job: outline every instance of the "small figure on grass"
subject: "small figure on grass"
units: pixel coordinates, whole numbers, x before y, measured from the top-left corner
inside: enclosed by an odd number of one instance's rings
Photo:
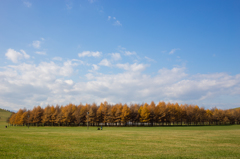
[[[102,131],[102,127],[101,125],[101,129]]]
[[[7,128],[7,126],[4,127]]]

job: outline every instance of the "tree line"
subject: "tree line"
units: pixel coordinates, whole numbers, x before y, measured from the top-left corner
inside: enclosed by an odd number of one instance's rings
[[[209,109],[205,109],[196,105],[181,104],[175,103],[166,103],[163,101],[159,102],[156,106],[155,102],[139,104],[131,104],[129,105],[120,103],[112,105],[105,101],[98,106],[96,103],[82,105],[84,104],[75,105],[71,103],[65,106],[58,106],[60,105],[52,106],[49,105],[44,108],[39,106],[35,106],[32,110],[23,109],[19,109],[17,113],[12,113],[12,115],[8,118],[7,122],[11,125],[19,125],[26,126],[29,124],[33,126],[85,126],[88,121],[90,126],[97,126],[101,125],[110,126],[143,126],[178,125],[210,125],[233,124],[240,124],[240,109],[232,109],[224,110],[215,108]]]
[[[9,111],[7,112],[14,113],[13,111],[6,109],[0,108],[0,110]]]

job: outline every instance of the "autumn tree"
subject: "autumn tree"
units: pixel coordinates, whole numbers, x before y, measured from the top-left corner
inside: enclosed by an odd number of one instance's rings
[[[11,125],[15,125],[16,123],[15,124],[16,113],[12,113],[10,117],[9,122]]]
[[[54,112],[51,117],[51,122],[56,124],[60,124],[61,120],[61,118],[58,122],[57,118],[58,120],[58,116],[61,112],[61,110],[59,106],[60,105],[56,105],[55,109],[54,107]],[[51,111],[52,113],[52,108]]]
[[[123,109],[121,102],[120,104],[116,104],[117,110],[115,113],[115,117],[114,121],[115,123],[119,123],[119,125],[121,125],[121,121],[122,111],[122,107]]]
[[[70,103],[69,105],[59,107],[57,104],[56,107],[47,105],[43,110],[40,106],[35,107],[31,110],[21,109],[16,113],[12,113],[7,122],[12,125],[26,125],[28,122],[34,125],[44,124],[50,125],[50,124],[54,125],[58,124],[59,125],[70,125],[74,123],[74,125],[79,125],[82,123],[84,126],[87,121],[87,117],[91,125],[96,125],[96,123],[104,123],[108,125],[114,124],[115,125],[121,125],[130,121],[134,125],[139,122],[153,125],[153,123],[157,125],[161,122],[163,124],[174,124],[181,122],[181,126],[185,121],[185,124],[191,125],[193,123],[196,125],[200,124],[205,125],[206,123],[211,124],[240,124],[240,109],[234,109],[224,110],[215,108],[209,109],[204,109],[202,106],[201,108],[196,105],[191,105],[183,104],[179,105],[178,103],[172,103],[168,102],[167,105],[164,101],[158,102],[157,107],[153,101],[148,105],[146,102],[141,105],[137,104],[130,104],[130,108],[127,104],[122,105],[121,103],[113,105],[108,104],[106,101],[98,106],[94,102],[92,105],[88,104],[75,106],[75,105]],[[88,117],[86,112],[90,112],[89,113]]]
[[[114,121],[114,117],[113,113],[112,108],[111,106],[108,106],[107,111],[106,118],[106,122],[110,124],[112,124]]]
[[[186,112],[187,116],[186,117],[188,118],[186,118],[188,125],[190,124],[191,125],[195,118],[194,114],[195,116],[194,111],[194,106],[190,105],[188,106],[187,107]]]
[[[109,109],[111,109],[111,107],[112,106],[108,105],[109,104],[105,101],[103,105],[102,111],[103,117],[103,122],[105,125],[105,127],[108,121],[109,116],[110,117],[108,114]],[[101,105],[100,106],[101,108]]]
[[[74,120],[74,116],[72,116],[73,112],[73,109],[74,105],[70,103],[71,104],[66,105],[68,106],[63,107],[62,112],[62,122],[66,124],[68,127]]]
[[[53,127],[54,119],[53,115],[55,112],[55,108],[52,104],[51,109],[51,113],[50,124],[51,122]]]
[[[55,114],[58,114],[56,115],[55,123],[58,124],[60,127],[63,122],[63,106],[61,106],[59,110],[57,109],[55,110],[54,116]],[[57,108],[57,107],[56,108]]]
[[[155,118],[153,117],[155,117],[155,113],[156,105],[153,100],[148,107],[147,107],[150,114],[149,116],[149,120],[152,126],[153,126],[153,123]]]
[[[96,103],[93,103],[89,111],[89,123],[90,121],[91,125],[95,125],[96,121],[96,117],[97,109],[98,109]]]
[[[20,123],[22,123],[26,125],[28,124],[28,116],[30,115],[30,111],[25,111],[22,115],[20,121]]]
[[[213,113],[211,110],[207,109],[206,112],[206,118],[209,124],[210,125],[213,119],[212,117]]]
[[[51,108],[48,104],[48,106],[44,108],[44,110],[42,118],[42,123],[45,124],[47,123],[48,124],[51,122],[52,114]]]
[[[42,121],[43,109],[39,106],[35,107],[34,108],[31,112],[30,116],[32,120],[32,123],[36,124],[38,126]]]
[[[94,125],[96,116],[96,112],[94,111],[92,107],[91,107],[89,111],[89,123],[92,125]]]
[[[146,102],[142,108],[141,107],[140,116],[140,122],[147,123],[150,121],[150,117],[149,119],[150,113],[147,107],[148,105]]]
[[[139,105],[137,104],[132,105],[130,106],[131,114],[131,119],[133,123],[138,123],[140,120],[140,115],[138,111],[139,109]]]
[[[128,123],[126,122],[130,121],[131,113],[130,109],[127,105],[126,103],[123,107],[122,111],[121,118],[122,123]]]
[[[186,122],[187,116],[187,106],[188,108],[187,104],[182,105],[181,103],[180,108],[180,112],[181,114],[180,115],[181,125],[183,125],[183,122]]]
[[[22,109],[18,109],[20,110],[16,113],[15,122],[14,123],[18,125],[23,125],[23,122],[21,120],[22,114],[24,113]]]
[[[167,116],[166,111],[167,109],[166,104],[163,100],[161,103],[160,101],[156,107],[156,114],[155,112],[156,117],[155,117],[157,122],[162,122],[162,126],[166,120],[166,114]]]

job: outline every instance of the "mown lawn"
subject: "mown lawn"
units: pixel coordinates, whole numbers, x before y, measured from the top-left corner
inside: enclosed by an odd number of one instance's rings
[[[1,158],[240,158],[240,125],[228,126],[213,126],[169,127],[104,127],[102,131],[98,131],[96,127],[91,127],[88,131],[86,127],[30,127],[29,129],[26,127],[10,127],[6,129],[3,125],[1,125],[0,132],[0,154]]]
[[[158,127],[103,127],[103,130],[97,130],[97,127],[90,127],[89,131],[86,127],[31,127],[29,128],[20,126],[4,128],[6,124],[4,121],[7,116],[4,112],[0,112],[0,116],[4,116],[0,122],[0,158],[232,158],[240,158],[240,125],[226,126],[212,126]]]

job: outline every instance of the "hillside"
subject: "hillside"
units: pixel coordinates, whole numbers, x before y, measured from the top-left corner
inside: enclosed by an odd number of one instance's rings
[[[0,125],[6,125],[7,123],[6,122],[7,118],[11,115],[11,112],[4,110],[0,108]]]

